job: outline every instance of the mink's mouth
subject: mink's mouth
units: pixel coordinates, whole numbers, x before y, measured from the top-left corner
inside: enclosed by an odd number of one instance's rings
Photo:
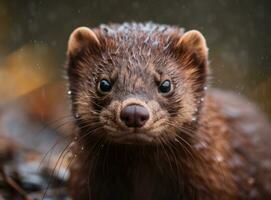
[[[137,128],[122,130],[118,129],[113,131],[106,128],[105,130],[107,139],[114,143],[123,144],[140,144],[147,145],[164,143],[164,142],[172,140],[175,136],[174,134],[170,134],[171,132],[170,130],[168,133],[169,127],[165,125],[154,128],[149,128],[147,129]]]
[[[114,128],[106,126],[104,128],[108,139],[109,140],[116,143],[125,144],[146,144],[159,143],[159,139],[164,132],[165,132],[164,128],[166,128],[164,126],[152,127],[152,126],[145,128],[146,127],[141,128],[137,128],[117,127]]]
[[[113,142],[127,144],[132,144],[137,143],[135,144],[142,143],[150,143],[154,142],[157,137],[157,136],[150,134],[142,132],[134,131],[132,132],[128,132],[130,133],[125,132],[120,134],[111,134],[108,136]]]

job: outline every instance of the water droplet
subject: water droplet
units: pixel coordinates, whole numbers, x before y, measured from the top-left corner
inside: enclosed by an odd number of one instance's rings
[[[193,145],[196,150],[201,150],[207,148],[207,146],[208,146],[206,142],[203,141],[203,142],[198,143],[194,145]]]
[[[221,155],[217,155],[216,158],[217,163],[218,162],[222,162],[224,160],[222,156]]]
[[[69,94],[67,95],[71,95],[72,93],[70,89],[67,93]]]
[[[77,156],[77,154],[74,154],[75,159]]]
[[[81,116],[77,113],[75,115],[76,120],[77,119]]]
[[[192,117],[192,121],[196,121],[198,119],[196,117]]]
[[[70,159],[74,156],[73,155],[70,151],[68,154],[68,159]]]
[[[204,100],[204,98],[201,98],[200,101],[203,102]]]
[[[82,146],[81,148],[82,152],[84,150],[84,146]]]
[[[159,44],[159,42],[157,41],[155,41],[152,43],[153,47],[157,47]]]
[[[255,181],[254,178],[250,177],[247,181],[249,185],[253,185]]]
[[[75,135],[74,140],[77,140],[79,138],[76,136]]]
[[[205,92],[208,88],[206,85],[204,88]]]

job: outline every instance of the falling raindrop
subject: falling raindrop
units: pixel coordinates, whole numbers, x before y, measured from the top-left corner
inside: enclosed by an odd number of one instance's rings
[[[69,94],[67,95],[71,95],[72,93],[70,89],[67,93]]]
[[[41,68],[39,63],[36,63],[37,70],[38,69],[40,69]]]
[[[248,184],[251,185],[253,185],[255,181],[254,178],[250,177],[248,180]]]
[[[205,92],[208,88],[206,85],[204,88]]]
[[[82,146],[81,148],[82,152],[84,150],[84,146]]]

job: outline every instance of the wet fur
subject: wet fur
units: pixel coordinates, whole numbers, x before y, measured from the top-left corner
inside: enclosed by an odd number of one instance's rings
[[[270,174],[270,153],[268,153],[268,143],[263,141],[270,139],[270,127],[268,123],[256,108],[243,105],[245,100],[217,91],[205,91],[208,74],[208,60],[188,46],[178,47],[180,39],[183,35],[183,30],[176,27],[149,23],[141,24],[103,25],[93,30],[98,39],[99,45],[94,43],[78,51],[76,55],[68,55],[68,62],[67,66],[70,85],[73,114],[76,116],[76,123],[78,128],[77,139],[74,149],[76,156],[71,167],[71,192],[74,199],[147,199],[255,199],[265,199],[270,196],[271,179]],[[134,140],[133,144],[117,141],[111,138],[119,134],[124,134],[126,130],[118,120],[117,114],[128,100],[137,101],[149,108],[152,115],[149,125],[143,133],[155,136],[151,142],[143,142],[139,140]],[[170,78],[174,85],[174,91],[167,96],[162,96],[157,93],[157,84],[166,77]],[[114,82],[114,88],[110,94],[104,95],[97,90],[97,82],[105,77]],[[249,134],[247,129],[243,128],[249,122],[255,124],[254,134]],[[240,114],[232,116],[231,109]],[[256,133],[258,139],[256,144],[254,138]]]

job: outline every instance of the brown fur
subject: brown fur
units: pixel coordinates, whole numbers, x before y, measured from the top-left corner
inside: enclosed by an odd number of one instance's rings
[[[103,25],[92,30],[84,28],[78,29],[71,36],[68,47],[68,75],[70,84],[72,107],[78,129],[76,144],[74,150],[75,156],[71,169],[71,192],[74,199],[129,199],[133,200],[142,199],[179,199],[265,199],[271,196],[271,156],[268,152],[268,139],[270,139],[270,126],[259,111],[251,105],[244,105],[244,100],[223,92],[210,90],[206,91],[208,72],[208,50],[204,37],[198,31],[191,31],[184,33],[182,29],[170,26],[148,23],[142,24]],[[139,104],[147,108],[151,117],[141,129],[128,128],[120,119],[119,112],[129,103]],[[109,79],[113,84],[113,88],[109,93],[105,94],[99,90],[98,84],[101,79]],[[168,94],[160,94],[157,89],[162,80],[171,80],[173,88]]]

